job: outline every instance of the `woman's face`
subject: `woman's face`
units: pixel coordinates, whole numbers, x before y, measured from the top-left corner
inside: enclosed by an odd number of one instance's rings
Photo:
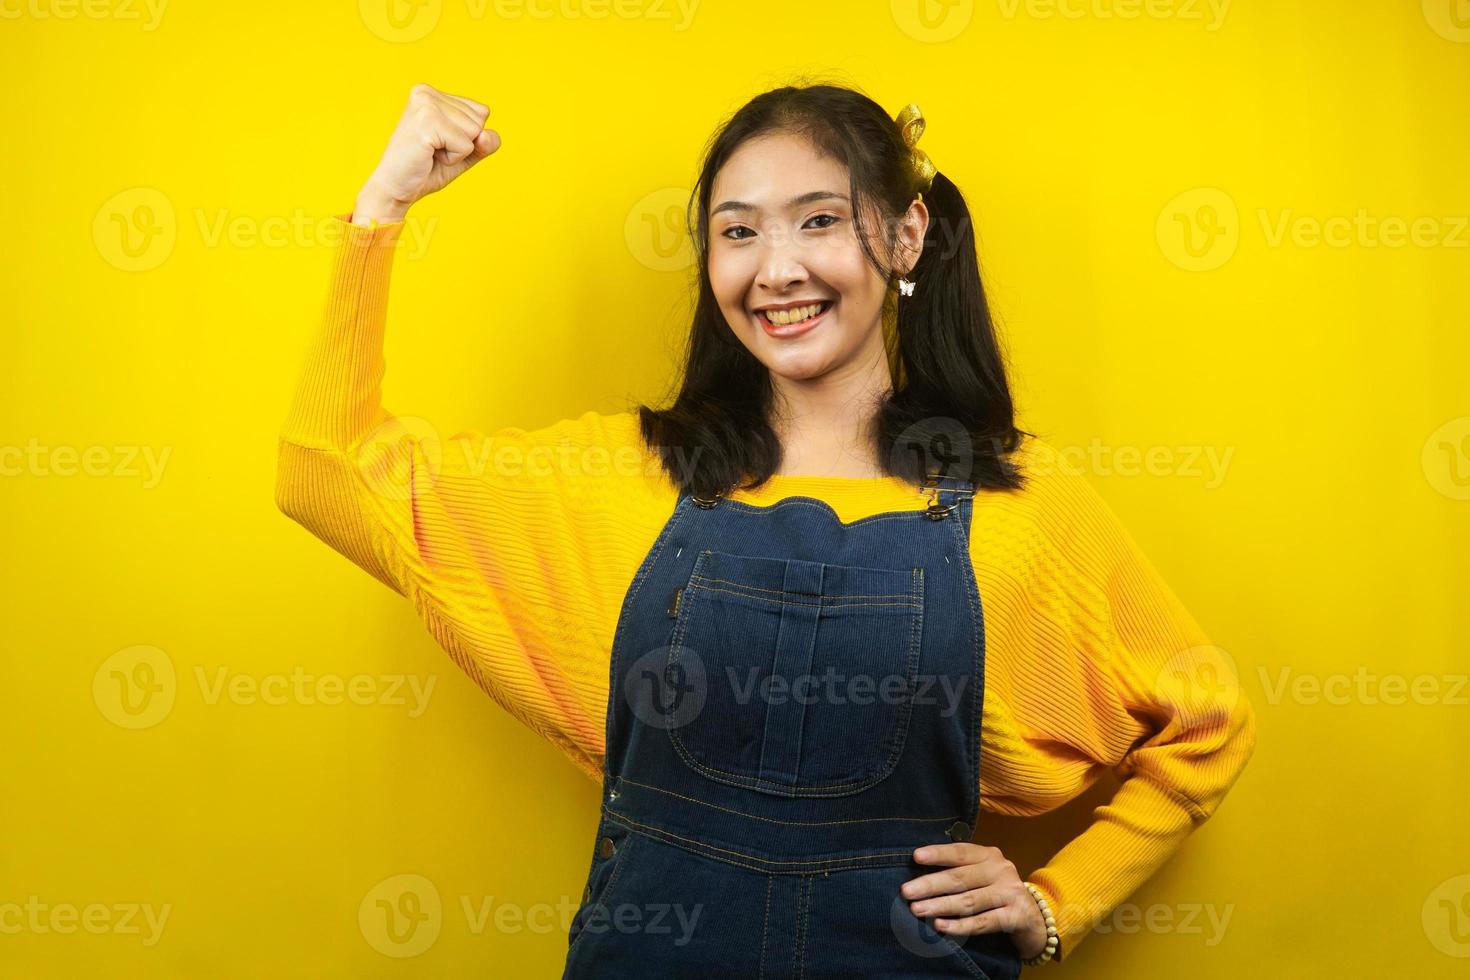
[[[849,174],[844,164],[818,154],[806,140],[783,133],[748,140],[723,164],[711,188],[709,275],[715,296],[730,327],[751,353],[775,375],[793,381],[809,381],[841,368],[863,369],[884,358],[880,314],[889,283],[868,262],[854,230],[852,205],[847,197]],[[818,304],[817,315],[801,322],[772,322],[764,311],[769,308],[805,307]],[[910,269],[917,256],[903,256],[898,269]],[[873,219],[864,220],[869,234],[878,237]],[[882,241],[874,241],[875,252],[883,255]],[[778,321],[792,318],[778,313]]]

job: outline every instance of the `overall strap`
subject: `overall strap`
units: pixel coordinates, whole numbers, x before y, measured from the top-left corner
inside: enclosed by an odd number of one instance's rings
[[[942,477],[930,473],[921,483],[921,490],[930,500],[925,512],[927,517],[933,520],[942,520],[959,507],[960,503],[974,495],[975,485],[973,481],[957,477]]]

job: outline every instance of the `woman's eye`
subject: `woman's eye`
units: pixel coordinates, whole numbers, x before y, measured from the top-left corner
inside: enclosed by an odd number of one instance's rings
[[[808,219],[808,223],[820,220],[827,219],[830,223],[818,226],[815,230],[823,230],[831,227],[836,223],[842,220],[840,216],[829,214],[821,214]],[[732,233],[752,230],[744,226],[732,226],[722,232],[722,236],[735,241],[745,240],[745,236],[737,235]]]

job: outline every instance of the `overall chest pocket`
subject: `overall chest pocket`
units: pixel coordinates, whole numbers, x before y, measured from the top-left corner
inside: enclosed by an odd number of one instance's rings
[[[686,691],[686,710],[665,714],[669,735],[685,764],[706,777],[780,796],[838,796],[859,792],[891,774],[900,758],[909,726],[921,647],[924,578],[921,568],[891,569],[747,556],[707,549],[697,557],[688,583],[676,593],[670,609],[676,620],[669,648],[667,677]]]

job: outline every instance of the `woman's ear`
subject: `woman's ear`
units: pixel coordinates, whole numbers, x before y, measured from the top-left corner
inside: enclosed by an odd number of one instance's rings
[[[915,198],[901,217],[898,230],[899,261],[897,266],[906,277],[918,263],[927,234],[930,215],[926,205],[921,199]]]

